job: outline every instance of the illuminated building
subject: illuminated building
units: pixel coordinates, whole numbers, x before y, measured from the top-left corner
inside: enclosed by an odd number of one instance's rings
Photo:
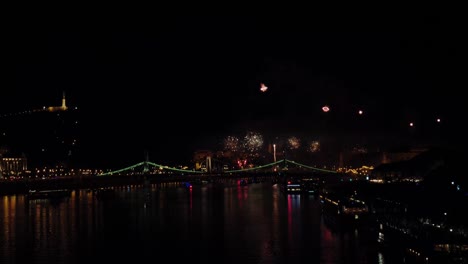
[[[3,177],[13,175],[18,175],[27,170],[27,161],[26,157],[22,157],[18,158],[18,157],[13,158],[7,157],[3,157],[1,158],[0,159],[0,173],[1,177]]]
[[[61,106],[51,106],[45,109],[50,112],[63,111],[67,111],[68,109],[68,107],[66,105],[66,100],[65,93],[64,91],[62,98],[62,102]]]
[[[195,163],[195,169],[197,170],[201,170],[207,172],[207,171],[211,171],[211,158],[213,155],[212,151],[208,150],[199,150],[194,153],[193,160]]]

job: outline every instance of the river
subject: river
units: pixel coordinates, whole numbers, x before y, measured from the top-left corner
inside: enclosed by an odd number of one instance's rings
[[[70,196],[58,200],[44,199],[30,200],[24,195],[0,195],[0,263],[95,263],[99,262],[112,263],[162,262],[263,263],[412,263],[402,255],[380,251],[375,242],[375,236],[365,230],[341,230],[324,222],[321,212],[321,204],[318,198],[311,195],[283,194],[277,185],[268,182],[252,183],[244,187],[234,181],[222,183],[210,183],[195,185],[189,188],[180,183],[164,183],[145,186],[114,187],[115,196],[99,199],[92,190],[73,190]]]

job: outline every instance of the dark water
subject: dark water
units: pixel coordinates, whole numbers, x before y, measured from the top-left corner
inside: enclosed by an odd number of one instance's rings
[[[403,258],[378,250],[372,237],[362,230],[339,231],[324,223],[321,214],[320,201],[313,196],[285,195],[280,192],[278,187],[269,183],[258,183],[240,187],[235,182],[228,184],[210,183],[189,189],[177,183],[147,186],[132,186],[115,188],[116,197],[108,199],[97,199],[91,190],[75,190],[69,198],[60,201],[46,200],[27,200],[23,195],[2,196],[0,206],[0,263],[132,263],[139,261],[154,263],[165,263],[186,261],[199,263],[206,261],[213,263],[403,263]]]

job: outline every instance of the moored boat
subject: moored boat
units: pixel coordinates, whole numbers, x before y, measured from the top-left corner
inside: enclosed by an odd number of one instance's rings
[[[339,196],[335,194],[330,193],[320,195],[321,200],[322,204],[322,211],[325,218],[328,222],[331,222],[341,227],[352,227],[363,226],[369,224],[369,209],[367,204],[363,201],[355,197],[349,196]]]
[[[319,183],[318,179],[312,178],[292,178],[285,181],[280,184],[282,192],[288,194],[317,194],[319,191]]]
[[[27,197],[29,199],[55,199],[69,197],[71,194],[71,190],[63,189],[55,189],[53,190],[29,190]]]

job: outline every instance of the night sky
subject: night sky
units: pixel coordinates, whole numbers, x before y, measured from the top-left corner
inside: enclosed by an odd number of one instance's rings
[[[68,107],[78,107],[81,117],[80,139],[81,155],[99,164],[99,160],[112,159],[129,164],[144,159],[144,151],[148,151],[152,160],[163,164],[188,160],[196,149],[215,149],[225,136],[252,130],[264,134],[268,144],[278,137],[292,135],[333,139],[348,146],[358,142],[379,144],[384,141],[396,146],[410,135],[418,142],[447,141],[454,145],[465,141],[463,122],[466,112],[465,41],[460,17],[448,14],[415,14],[400,16],[367,16],[282,18],[274,16],[175,16],[170,19],[149,19],[143,23],[92,26],[76,23],[72,26],[20,27],[9,34],[7,82],[1,93],[0,113],[16,112],[60,104],[62,92],[66,93]],[[326,104],[332,110],[325,114],[320,108]],[[261,82],[269,88],[265,93],[260,91]],[[414,121],[415,127],[410,130],[408,123]],[[436,118],[441,118],[442,123],[436,123]],[[364,115],[356,114],[362,108]]]

